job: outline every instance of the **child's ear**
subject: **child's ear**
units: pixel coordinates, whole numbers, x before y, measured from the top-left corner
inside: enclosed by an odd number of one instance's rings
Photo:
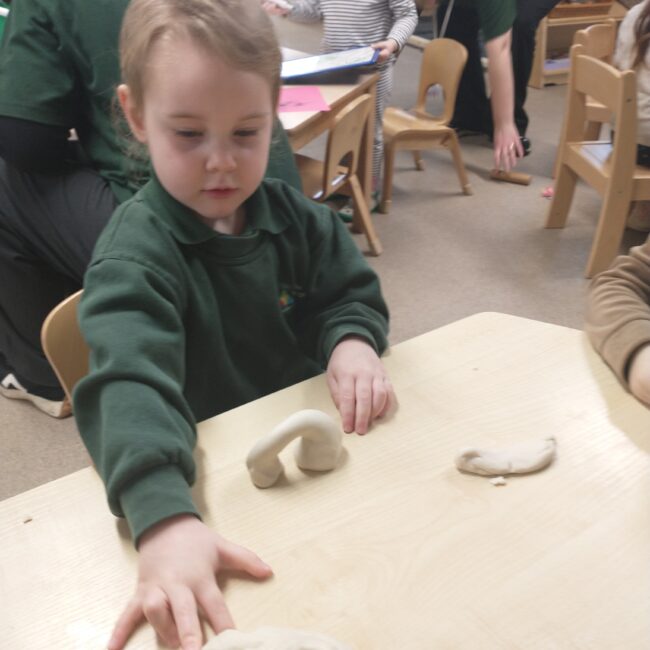
[[[142,118],[142,112],[139,107],[135,106],[130,89],[126,84],[120,84],[117,88],[117,96],[122,110],[126,118],[130,128],[133,134],[138,141],[142,143],[146,143],[146,131],[144,127],[144,122]]]

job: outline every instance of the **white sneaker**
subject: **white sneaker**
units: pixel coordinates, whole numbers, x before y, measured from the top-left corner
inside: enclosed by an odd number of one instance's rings
[[[64,418],[70,416],[72,413],[71,405],[67,397],[60,401],[52,400],[29,392],[18,380],[12,373],[8,373],[0,383],[0,394],[10,399],[26,400],[32,403],[37,409],[50,416],[56,418]]]

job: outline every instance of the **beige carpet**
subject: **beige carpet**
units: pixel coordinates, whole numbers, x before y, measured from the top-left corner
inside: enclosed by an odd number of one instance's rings
[[[599,209],[599,197],[585,186],[579,186],[567,228],[553,231],[542,229],[548,202],[540,194],[551,182],[550,176],[563,113],[565,86],[530,89],[527,107],[531,117],[532,155],[522,161],[518,169],[534,175],[530,187],[504,184],[487,179],[492,153],[486,138],[465,138],[460,143],[475,195],[462,196],[449,156],[442,152],[424,153],[426,169],[422,172],[415,171],[408,153],[398,157],[395,174],[393,205],[390,215],[374,215],[376,226],[385,251],[381,257],[368,259],[380,276],[392,316],[392,344],[474,313],[484,311],[498,311],[578,328],[582,325],[584,297],[587,283],[582,277]],[[72,419],[60,422],[41,415],[28,405],[0,398],[0,500],[90,464]],[[407,46],[397,64],[392,105],[409,107],[415,99],[420,52]],[[281,19],[276,22],[284,45],[305,51],[318,51],[319,28],[294,25]],[[624,248],[643,242],[644,234],[627,232]],[[365,241],[358,236],[359,245],[365,249]]]

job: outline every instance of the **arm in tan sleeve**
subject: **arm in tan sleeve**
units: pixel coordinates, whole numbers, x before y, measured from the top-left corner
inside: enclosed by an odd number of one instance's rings
[[[639,349],[650,343],[650,237],[643,246],[632,248],[629,254],[617,258],[610,269],[598,275],[591,283],[588,296],[586,323],[586,330],[593,345],[616,374],[625,387],[629,390],[628,375],[630,363]]]

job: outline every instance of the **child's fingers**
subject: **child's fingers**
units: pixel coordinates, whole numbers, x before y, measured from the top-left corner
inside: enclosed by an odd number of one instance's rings
[[[328,372],[326,376],[326,379],[331,396],[334,403],[337,409],[339,409],[339,389],[337,380],[334,378],[333,374]]]
[[[389,396],[388,388],[386,384],[386,379],[382,376],[375,378],[373,382],[372,397],[372,418],[373,420],[385,412],[387,403]]]
[[[142,609],[146,618],[154,629],[163,642],[172,647],[178,647],[179,640],[167,595],[162,589],[157,588],[148,591],[142,599]]]
[[[135,629],[145,618],[143,610],[139,599],[133,598],[129,603],[120,616],[113,630],[108,646],[108,650],[122,650],[131,635]]]
[[[181,587],[173,590],[169,595],[171,609],[176,628],[175,632],[180,643],[182,650],[199,650],[202,646],[203,637],[197,609],[197,604],[194,595],[191,590],[186,587]]]
[[[344,377],[338,382],[339,398],[338,410],[341,416],[343,429],[346,433],[350,433],[355,430],[355,410],[356,402],[355,383],[353,377]]]
[[[371,418],[373,396],[372,395],[372,380],[368,377],[364,376],[357,378],[355,389],[356,398],[355,413],[355,421],[354,430],[359,434],[365,434],[368,429],[369,422]]]
[[[228,629],[234,628],[234,622],[225,604],[223,595],[214,582],[205,587],[198,595],[198,600],[205,617],[216,634]]]
[[[265,563],[254,553],[248,549],[221,538],[219,545],[219,568],[245,572],[254,577],[259,578],[267,578],[271,576],[273,572],[270,566]]]

